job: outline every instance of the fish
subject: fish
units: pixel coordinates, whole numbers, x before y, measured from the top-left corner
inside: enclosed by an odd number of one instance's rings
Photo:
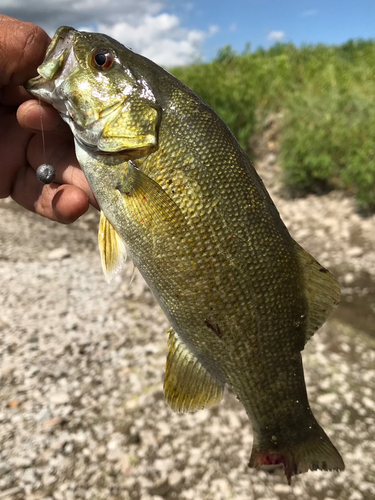
[[[107,35],[61,27],[55,33],[36,77],[27,82],[26,87],[31,94],[56,108],[73,133],[77,159],[100,206],[98,240],[104,276],[109,281],[119,272],[128,254],[145,280],[170,323],[164,383],[165,400],[173,411],[183,413],[211,407],[222,400],[226,386],[231,389],[245,408],[253,428],[253,446],[249,462],[251,468],[283,467],[289,485],[292,476],[311,470],[343,470],[345,466],[339,453],[313,415],[307,396],[301,353],[305,345],[339,302],[340,290],[336,279],[291,237],[265,187],[250,160],[226,125],[206,103],[177,78],[150,60],[134,52]]]

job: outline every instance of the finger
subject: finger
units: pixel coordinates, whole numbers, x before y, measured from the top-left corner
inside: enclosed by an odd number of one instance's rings
[[[11,195],[15,201],[25,208],[49,219],[65,224],[73,222],[87,211],[89,204],[88,198],[85,192],[76,186],[66,185],[59,185],[55,183],[48,185],[43,185],[37,180],[34,170],[29,167],[25,167],[19,173]]]
[[[45,104],[41,104],[38,100],[33,99],[27,101],[20,105],[17,111],[17,120],[22,127],[28,129],[41,131],[42,130],[46,132],[51,131],[57,133],[70,134],[70,130],[67,124],[65,124],[56,110],[50,106]]]
[[[12,83],[17,85],[21,85],[29,79],[37,74],[36,69],[43,61],[50,39],[43,29],[31,23],[26,23],[5,15],[0,15],[0,65],[1,69],[0,78],[0,84],[5,85]]]
[[[63,185],[58,187],[51,201],[52,211],[55,220],[67,224],[73,222],[87,211],[89,207],[89,201],[85,192],[76,186],[68,185]],[[40,199],[39,199],[35,210],[39,213],[41,212],[38,211]],[[45,191],[45,187],[42,192],[42,195]],[[49,208],[49,204],[47,204],[48,210]],[[48,190],[47,195],[48,197]]]

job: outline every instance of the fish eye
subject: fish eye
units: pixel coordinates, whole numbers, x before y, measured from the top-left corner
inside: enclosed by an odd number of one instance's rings
[[[92,58],[92,62],[95,68],[96,68],[100,70],[107,70],[113,65],[114,59],[113,55],[108,51],[104,50],[98,50],[93,54]]]

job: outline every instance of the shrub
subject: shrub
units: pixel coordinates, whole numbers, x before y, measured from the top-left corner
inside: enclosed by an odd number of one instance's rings
[[[251,54],[249,48],[241,55],[236,54],[229,45],[220,50],[216,59],[208,64],[199,64],[175,70],[175,74],[213,107],[230,128],[244,149],[249,149],[249,140],[256,127],[256,116],[264,116],[265,113],[283,111],[285,119],[282,135],[281,151],[285,182],[296,192],[320,192],[335,188],[351,189],[356,192],[359,205],[375,208],[375,161],[374,156],[375,134],[375,81],[374,77],[375,55],[375,42],[371,40],[351,40],[338,47],[321,45],[296,47],[292,44],[277,44],[269,49],[259,49]]]

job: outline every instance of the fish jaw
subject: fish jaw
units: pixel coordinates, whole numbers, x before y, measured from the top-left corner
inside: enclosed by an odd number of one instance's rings
[[[72,106],[70,105],[65,86],[69,76],[78,66],[77,62],[74,57],[73,46],[75,30],[73,28],[63,27],[56,32],[47,50],[45,58],[43,62],[38,68],[39,76],[33,78],[26,82],[24,86],[27,91],[34,97],[53,106],[59,113],[61,117],[70,127],[74,135],[78,138],[80,134],[76,134],[76,125],[72,116]]]

